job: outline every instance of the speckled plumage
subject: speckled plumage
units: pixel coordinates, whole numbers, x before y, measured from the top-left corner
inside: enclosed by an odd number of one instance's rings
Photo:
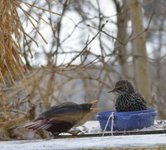
[[[138,93],[134,90],[134,88],[130,82],[126,80],[122,80],[118,81],[115,85],[115,88],[110,92],[115,92],[117,93],[117,97],[115,105],[115,107],[118,112],[135,111],[143,110],[147,109],[147,105],[145,99]]]

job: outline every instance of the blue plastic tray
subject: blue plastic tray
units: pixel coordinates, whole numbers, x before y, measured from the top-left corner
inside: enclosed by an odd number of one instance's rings
[[[153,125],[154,125],[154,121],[156,114],[157,114],[155,109],[151,108],[148,108],[150,109],[139,111],[123,112],[109,111],[99,112],[97,116],[98,121],[99,119],[100,125],[102,130],[104,130],[107,123],[109,117],[112,112],[114,112],[114,119],[113,130],[120,130],[118,131],[127,130],[141,129],[145,127],[149,127]],[[106,129],[107,131],[111,130],[112,122],[112,118],[111,118]]]

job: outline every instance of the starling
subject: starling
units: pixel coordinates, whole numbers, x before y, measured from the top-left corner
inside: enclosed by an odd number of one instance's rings
[[[111,91],[109,92],[116,92],[118,96],[116,100],[115,107],[118,112],[136,111],[143,110],[147,109],[146,102],[144,98],[138,93],[134,90],[134,88],[130,82],[126,80],[122,80],[118,81],[115,85],[115,88]]]
[[[33,121],[23,126],[24,127],[28,129],[37,130],[41,129],[52,133],[55,137],[59,135],[60,133],[64,132],[68,132],[71,128],[77,124],[89,113],[93,110],[93,104],[94,104],[98,101],[91,101],[93,102],[82,104],[77,104],[72,102],[68,102],[60,104],[61,105],[51,107],[50,109],[44,112],[38,117]]]

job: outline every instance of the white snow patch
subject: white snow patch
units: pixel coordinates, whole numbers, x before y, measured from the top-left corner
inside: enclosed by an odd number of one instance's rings
[[[101,130],[100,125],[98,121],[87,121],[86,123],[81,126],[80,126],[76,128],[82,131],[82,132],[86,134],[87,133],[101,133]]]
[[[105,148],[124,147],[143,147],[163,145],[166,146],[166,135],[164,134],[157,134],[155,135],[141,135],[121,136],[114,136],[100,137],[72,138],[59,139],[45,140],[39,140],[15,141],[6,141],[0,142],[1,148],[1,150],[16,150],[20,149],[27,150],[68,150],[83,149],[96,148]]]
[[[152,146],[150,147],[157,146],[165,146],[166,148],[166,134],[152,134],[150,135],[136,135],[116,136],[106,136],[94,137],[74,138],[55,139],[43,140],[32,140],[12,141],[1,141],[0,144],[0,150],[52,150],[68,150],[85,149],[96,148],[94,149],[110,148],[121,147],[119,148],[128,147],[126,148],[133,147],[147,147]],[[88,121],[82,126],[78,127],[78,130],[79,129],[86,134],[87,133],[101,133],[101,131],[100,126],[98,121]],[[165,121],[156,121],[154,126],[149,128],[141,129],[144,130],[150,130],[155,129],[153,130],[163,129],[166,125]]]

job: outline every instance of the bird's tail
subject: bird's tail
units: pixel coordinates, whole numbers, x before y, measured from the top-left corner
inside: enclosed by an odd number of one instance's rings
[[[46,123],[42,120],[35,120],[35,121],[27,123],[24,125],[20,127],[22,128],[26,128],[32,130],[34,130],[45,129],[45,130],[49,128],[50,126],[51,128],[51,124],[48,124]]]

